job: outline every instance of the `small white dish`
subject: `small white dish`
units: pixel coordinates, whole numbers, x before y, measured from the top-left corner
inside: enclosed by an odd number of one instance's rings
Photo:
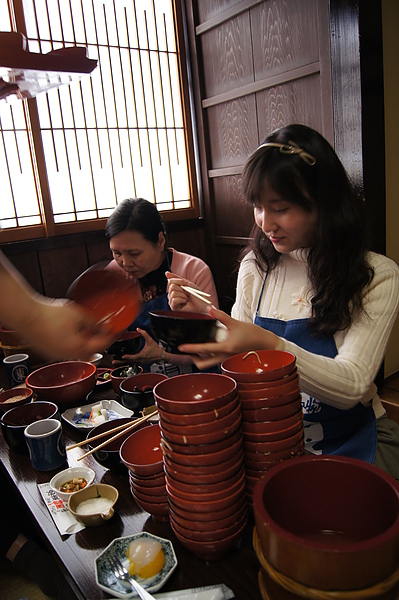
[[[61,492],[59,487],[75,478],[83,478],[87,482],[85,487],[90,486],[94,482],[95,472],[91,468],[83,466],[73,467],[64,470],[54,475],[50,481],[50,487],[63,501],[67,503],[72,494],[77,492]]]
[[[64,420],[77,429],[84,429],[88,430],[96,427],[99,423],[94,423],[89,420],[93,406],[100,404],[98,402],[94,402],[80,407],[66,410],[61,416]],[[102,407],[106,410],[107,420],[113,420],[122,417],[129,417],[133,415],[133,411],[126,408],[114,400],[102,400]]]
[[[100,365],[102,358],[103,360],[103,355],[100,353],[94,353],[96,354],[92,355],[88,361],[89,362],[95,365],[96,367]]]
[[[160,542],[165,555],[165,563],[160,572],[151,578],[143,579],[136,577],[135,578],[149,593],[153,593],[159,590],[170,577],[177,565],[177,560],[172,543],[168,540],[146,532],[142,532],[127,537],[117,538],[107,546],[95,560],[95,570],[96,582],[101,589],[115,597],[122,598],[132,598],[137,597],[136,591],[127,591],[121,582],[115,577],[107,559],[111,555],[116,555],[128,569],[129,563],[126,553],[128,547],[131,542],[138,538],[144,538],[153,539]]]

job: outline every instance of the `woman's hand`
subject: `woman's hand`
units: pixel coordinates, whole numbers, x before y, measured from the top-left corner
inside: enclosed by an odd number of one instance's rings
[[[137,354],[129,355],[131,354],[126,354],[122,356],[123,361],[118,361],[114,360],[112,364],[120,364],[118,365],[126,364],[126,360],[130,363],[140,363],[144,364],[149,363],[153,363],[159,361],[162,357],[162,349],[154,339],[143,329],[137,328],[137,332],[141,334],[145,342],[143,348]]]
[[[198,344],[184,344],[179,346],[179,350],[184,353],[198,355],[193,357],[193,361],[199,369],[206,369],[221,363],[228,357],[236,354],[252,350],[271,349],[276,349],[283,346],[283,342],[279,337],[269,331],[251,323],[242,322],[232,318],[224,312],[209,306],[208,311],[210,315],[220,321],[226,328],[227,332],[226,337],[223,341]]]
[[[170,272],[166,272],[166,276],[168,280],[167,289],[169,306],[174,311],[204,312],[205,304],[202,300],[198,299],[184,290],[181,286],[184,285],[189,286],[195,289],[199,289],[197,285]]]

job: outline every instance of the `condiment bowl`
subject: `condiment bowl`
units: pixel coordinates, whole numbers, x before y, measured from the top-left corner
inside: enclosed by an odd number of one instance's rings
[[[115,393],[119,396],[121,395],[120,385],[125,379],[133,377],[143,372],[143,368],[139,365],[136,364],[132,365],[125,365],[111,370],[111,376],[112,388]],[[127,369],[131,369],[131,373],[126,375]]]
[[[79,485],[79,489],[83,489],[86,487],[91,485],[94,481],[95,473],[91,468],[83,466],[73,467],[65,469],[53,476],[50,482],[50,488],[63,500],[67,503],[71,496],[79,490],[68,492],[60,490],[67,483],[75,479],[82,479],[86,482],[82,485]]]
[[[212,317],[206,313],[162,310],[156,311],[149,311],[150,324],[155,337],[170,347],[173,352],[178,352],[178,346],[184,343],[200,343],[216,341],[218,328],[217,321]]]
[[[139,416],[143,408],[154,405],[155,402],[153,394],[153,389],[156,384],[167,379],[167,376],[159,373],[145,373],[143,372],[136,375],[134,378],[130,377],[122,381],[119,386],[121,399],[121,404],[127,408],[133,411],[135,416]]]
[[[20,388],[9,389],[0,393],[0,412],[5,412],[15,407],[20,405],[25,404],[31,401],[33,396],[33,391],[29,388],[20,387]]]
[[[399,483],[381,469],[362,461],[345,457],[344,456],[307,456],[284,462],[268,471],[255,486],[253,497],[256,531],[264,557],[278,571],[297,582],[316,589],[344,591],[365,589],[385,581],[397,570],[399,551]]]
[[[157,405],[160,411],[182,414],[208,412],[219,408],[229,403],[236,396],[236,383],[232,378],[216,373],[196,373],[175,376],[157,384],[154,389],[154,397]]]
[[[226,359],[222,362],[221,367],[222,373],[233,378],[238,382],[253,382],[277,380],[293,373],[296,366],[296,359],[294,355],[288,352],[277,350],[260,350],[237,354]]]
[[[87,394],[94,389],[96,382],[96,366],[90,362],[78,361],[65,361],[44,366],[30,373],[26,379],[26,385],[36,393],[39,399],[53,401],[60,407],[67,407],[76,405],[78,401],[86,398]]]
[[[26,426],[38,420],[52,418],[60,419],[59,411],[57,405],[53,403],[44,401],[35,401],[12,408],[3,414],[0,419],[0,425],[4,438],[11,450],[18,453],[27,454],[28,450],[24,434]]]
[[[114,506],[119,496],[118,490],[114,487],[110,485],[101,483],[95,483],[71,495],[68,501],[68,507],[70,511],[76,518],[87,526],[97,526],[102,524],[109,520],[114,515]],[[89,505],[89,500],[92,503]]]

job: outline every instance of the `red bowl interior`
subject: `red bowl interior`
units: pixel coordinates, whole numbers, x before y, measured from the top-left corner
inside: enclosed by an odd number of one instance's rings
[[[339,456],[305,456],[292,461],[285,461],[267,472],[254,488],[253,499],[256,528],[263,552],[275,568],[297,581],[323,589],[356,589],[370,586],[382,581],[397,569],[397,552],[399,536],[399,483],[380,469],[362,461]],[[376,506],[385,507],[376,511]]]
[[[161,432],[158,424],[149,425],[131,434],[122,444],[120,450],[120,457],[123,463],[131,470],[136,473],[144,475],[149,475],[163,472],[163,455],[161,447]]]
[[[83,273],[73,282],[67,292],[67,297],[81,305],[99,322],[116,334],[122,333],[135,319],[141,310],[142,304],[140,291],[138,285],[126,277],[125,273],[120,269],[102,269],[94,266]]]
[[[236,382],[231,378],[215,373],[195,373],[175,376],[157,384],[154,389],[154,396],[159,410],[173,413],[186,414],[191,413],[208,412],[226,405],[236,396]]]
[[[59,413],[57,405],[54,403],[46,401],[35,401],[15,407],[4,413],[1,418],[2,426],[21,427],[25,428],[28,425],[40,419],[57,418]]]
[[[59,405],[65,406],[86,397],[87,394],[94,389],[96,382],[96,366],[89,362],[81,361],[65,361],[44,366],[34,371],[27,376],[25,383],[30,388],[37,394],[40,399],[53,400]]]
[[[291,374],[295,370],[296,359],[294,355],[288,352],[277,350],[258,350],[234,355],[224,360],[221,365],[222,373],[231,377],[237,381],[244,382],[250,382],[267,381],[279,379]]]
[[[31,401],[33,396],[33,391],[29,388],[16,388],[6,390],[0,393],[0,410],[5,412],[12,408],[20,405],[25,404]]]

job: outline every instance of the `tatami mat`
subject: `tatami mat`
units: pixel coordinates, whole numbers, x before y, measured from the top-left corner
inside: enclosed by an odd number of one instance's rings
[[[36,584],[28,578],[15,569],[8,559],[0,559],[0,594],[1,600],[51,600],[48,596],[44,594]]]

